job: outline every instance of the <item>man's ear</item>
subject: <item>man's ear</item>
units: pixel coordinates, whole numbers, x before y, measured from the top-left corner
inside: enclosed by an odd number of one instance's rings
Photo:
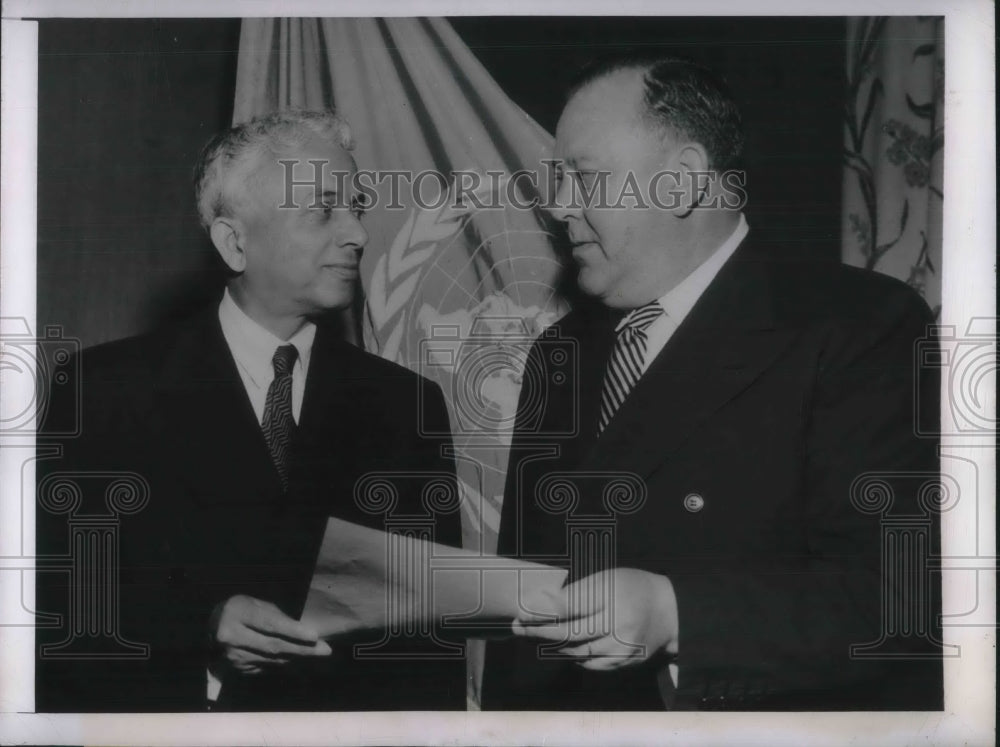
[[[685,217],[697,207],[706,203],[710,197],[712,174],[709,169],[709,159],[706,149],[698,142],[689,142],[681,145],[675,153],[674,162],[680,175],[680,182],[683,186],[684,196],[679,214],[680,217]]]
[[[246,266],[246,257],[244,249],[244,241],[245,233],[241,222],[236,219],[219,216],[214,219],[209,230],[211,239],[216,249],[227,266],[235,273],[242,273]]]

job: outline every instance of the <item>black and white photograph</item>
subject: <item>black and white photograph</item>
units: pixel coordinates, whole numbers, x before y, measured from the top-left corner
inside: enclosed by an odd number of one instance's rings
[[[996,699],[996,346],[994,17],[990,3],[678,4],[321,3],[18,0],[3,3],[2,242],[0,246],[0,737],[7,744],[994,744]]]

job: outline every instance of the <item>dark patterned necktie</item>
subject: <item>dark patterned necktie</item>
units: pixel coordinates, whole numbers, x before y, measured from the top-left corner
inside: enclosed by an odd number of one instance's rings
[[[646,331],[653,322],[666,313],[658,301],[647,304],[628,313],[617,329],[617,337],[614,348],[606,369],[602,393],[598,434],[603,432],[611,420],[641,376],[647,342]]]
[[[265,403],[262,425],[263,432],[274,463],[279,473],[283,486],[287,488],[288,476],[288,463],[292,437],[296,428],[292,410],[292,372],[297,356],[297,348],[291,344],[278,347],[272,359],[274,378],[268,390]]]

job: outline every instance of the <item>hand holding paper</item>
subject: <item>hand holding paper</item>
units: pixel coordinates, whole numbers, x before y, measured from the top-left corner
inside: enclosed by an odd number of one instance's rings
[[[581,579],[555,592],[550,589],[535,593],[522,601],[526,612],[520,613],[512,626],[517,636],[567,643],[560,653],[577,659],[582,667],[592,670],[608,670],[643,662],[658,651],[677,652],[678,618],[675,594],[668,578],[637,569],[624,568],[601,572]]]
[[[247,596],[239,595],[230,598],[218,606],[212,616],[210,624],[212,638],[222,649],[222,656],[226,667],[244,674],[257,674],[265,668],[287,664],[293,657],[324,656],[331,654],[331,649],[310,627],[287,616],[274,604]]]
[[[429,635],[431,630],[449,629],[479,636],[488,631],[510,634],[510,622],[521,613],[521,600],[532,594],[557,594],[568,574],[564,569],[503,557],[486,555],[439,544],[418,537],[384,532],[333,518],[329,519],[302,618],[324,639],[370,630],[410,631],[407,635]]]

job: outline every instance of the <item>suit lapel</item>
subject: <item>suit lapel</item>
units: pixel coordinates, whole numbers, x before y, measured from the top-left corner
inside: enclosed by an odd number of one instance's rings
[[[359,436],[365,427],[371,425],[373,399],[379,396],[378,372],[372,370],[364,352],[341,338],[335,328],[319,324],[313,349],[296,440],[296,447],[290,473],[290,488],[301,487],[299,492],[310,505],[302,507],[313,513],[331,514],[348,520],[377,523],[374,516],[359,511],[354,500],[354,477],[359,461],[366,459],[369,455],[359,453]]]
[[[347,442],[353,432],[351,414],[358,406],[351,396],[346,361],[348,351],[343,350],[340,343],[329,329],[319,325],[313,346],[296,437],[296,448],[293,453],[290,476],[292,487],[297,483],[303,486],[329,482],[320,474],[326,470],[334,469],[346,452]]]
[[[338,342],[327,327],[320,325],[314,340],[299,421],[299,432],[312,433],[320,430],[338,433],[343,431],[343,427],[330,427],[337,424],[336,410],[344,401],[342,382],[345,377],[345,356],[338,352]]]
[[[195,320],[175,337],[160,378],[160,390],[166,439],[174,453],[174,461],[190,472],[184,479],[209,500],[220,499],[237,500],[237,496],[258,494],[264,489],[281,492],[280,480],[272,462],[266,442],[221,329],[214,307]]]
[[[644,479],[690,437],[711,415],[752,384],[793,340],[794,332],[777,324],[772,304],[768,264],[758,258],[748,246],[742,246],[726,264],[634,388],[599,439],[594,441],[587,460],[592,469],[632,471]]]
[[[614,328],[622,315],[608,312],[604,307],[589,308],[570,326],[561,332],[576,348],[574,378],[577,384],[576,388],[547,386],[546,393],[550,398],[549,404],[553,421],[547,430],[548,433],[557,433],[565,430],[566,423],[572,423],[577,431],[576,437],[561,441],[557,463],[560,468],[572,469],[577,466],[593,447],[596,435],[605,367],[610,356],[614,340]],[[552,401],[553,394],[562,398],[557,402]]]

